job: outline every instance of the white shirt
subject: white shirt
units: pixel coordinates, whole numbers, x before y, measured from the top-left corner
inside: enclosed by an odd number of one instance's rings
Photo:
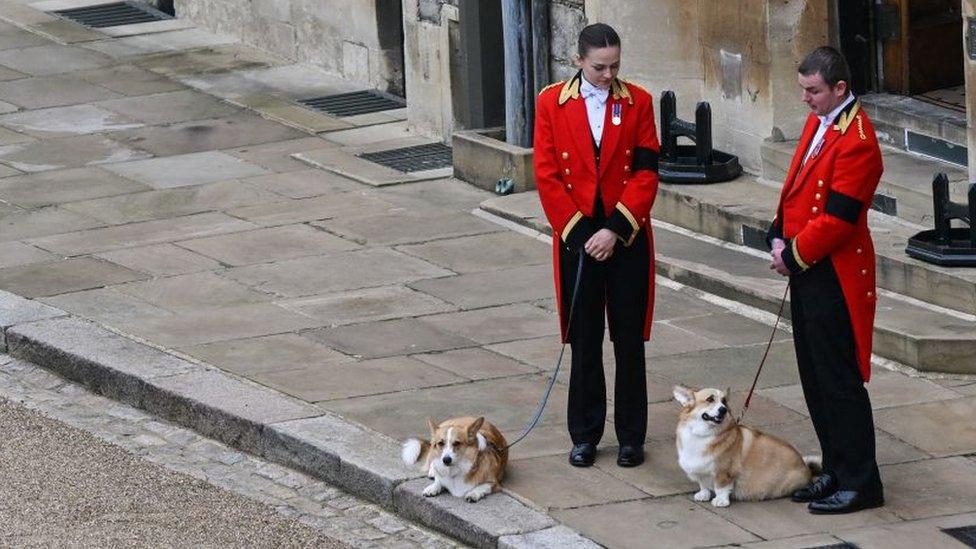
[[[840,105],[825,116],[817,116],[820,120],[820,125],[812,140],[804,158],[803,163],[804,165],[812,153],[817,147],[832,123],[843,109],[855,99],[853,94],[849,93],[847,99]]]
[[[581,76],[580,94],[583,96],[586,106],[588,119],[593,138],[598,148],[601,142],[603,127],[605,120],[605,111],[610,89],[602,89],[595,86],[588,82],[585,78]]]

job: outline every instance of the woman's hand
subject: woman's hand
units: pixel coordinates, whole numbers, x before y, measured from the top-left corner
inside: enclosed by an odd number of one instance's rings
[[[616,233],[609,229],[604,228],[595,233],[584,245],[585,252],[598,261],[606,261],[613,253],[614,247],[618,239]]]

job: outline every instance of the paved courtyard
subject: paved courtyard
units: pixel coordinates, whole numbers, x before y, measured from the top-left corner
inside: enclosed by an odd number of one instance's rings
[[[257,95],[279,99],[346,91],[350,85],[194,28],[141,37],[54,41],[14,25],[0,23],[0,288],[54,306],[318,406],[397,439],[425,434],[426,419],[483,414],[513,438],[529,418],[559,354],[548,243],[471,213],[492,195],[449,177],[399,183],[373,174],[352,154],[355,148],[414,138],[397,112],[344,119],[255,107]],[[878,368],[869,389],[876,412],[878,448],[888,505],[844,517],[816,517],[790,502],[738,503],[721,510],[690,500],[695,487],[677,468],[673,433],[678,407],[670,398],[673,383],[732,388],[740,404],[771,330],[771,315],[753,312],[661,278],[658,284],[653,339],[647,346],[650,426],[647,463],[635,469],[616,468],[612,425],[608,425],[595,468],[577,470],[566,463],[566,376],[557,385],[539,427],[514,450],[505,489],[597,542],[612,547],[679,547],[702,546],[810,547],[847,541],[863,547],[963,546],[939,529],[976,524],[976,378],[918,378]],[[785,438],[807,454],[817,449],[800,391],[788,328],[779,330],[746,423]],[[25,2],[0,1],[0,16],[24,25]],[[608,382],[613,376],[612,353],[606,353]],[[343,169],[321,169],[324,158]]]

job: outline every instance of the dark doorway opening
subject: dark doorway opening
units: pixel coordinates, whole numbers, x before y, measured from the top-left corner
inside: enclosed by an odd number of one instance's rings
[[[390,76],[386,92],[405,99],[405,89],[404,74],[405,70],[404,47],[404,34],[402,8],[402,0],[376,0],[376,14],[379,45],[385,56]]]
[[[495,1],[487,2],[472,0],[463,0],[459,3],[458,64],[460,68],[457,81],[452,82],[455,118],[462,128],[485,128],[505,125],[504,53],[501,2]]]
[[[852,87],[856,93],[877,91],[916,96],[923,100],[928,96],[948,98],[946,90],[961,89],[964,83],[964,69],[961,0],[837,0],[837,9],[841,49],[852,68]]]

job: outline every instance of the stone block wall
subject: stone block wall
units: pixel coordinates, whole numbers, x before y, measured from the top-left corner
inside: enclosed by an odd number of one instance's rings
[[[177,14],[216,31],[240,37],[244,42],[288,59],[314,64],[329,72],[371,88],[402,94],[404,78],[401,60],[402,45],[396,29],[389,26],[390,13],[400,14],[399,1],[372,0],[175,0]]]

